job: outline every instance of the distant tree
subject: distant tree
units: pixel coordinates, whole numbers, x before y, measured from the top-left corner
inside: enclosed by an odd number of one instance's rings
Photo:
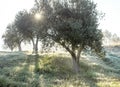
[[[46,20],[48,16],[46,15],[50,13],[47,12],[50,12],[51,8],[50,10],[49,3],[51,1],[47,0],[43,0],[41,1],[35,0],[35,6],[29,11],[31,12],[24,11],[26,10],[18,12],[18,14],[16,16],[15,23],[19,31],[20,32],[26,37],[30,39],[32,41],[33,45],[33,53],[38,54],[38,42],[41,41],[42,41],[42,39],[46,37],[45,34],[47,27],[48,23],[47,25],[47,20]],[[50,11],[47,11],[48,10]]]
[[[119,44],[120,40],[120,38],[116,35],[118,34],[112,34],[110,31],[106,30],[103,32],[104,39],[103,40],[104,44],[109,46],[112,45]]]
[[[33,19],[31,15],[31,14],[26,11],[22,11],[18,12],[17,16],[16,14],[15,24],[18,29],[18,31],[24,35],[24,37],[28,38],[32,41],[33,45],[33,52],[37,51],[35,52],[37,52],[38,48],[37,50],[37,43],[35,46],[35,42],[38,43],[38,37],[35,33],[37,32],[34,32],[34,29],[32,19]],[[36,41],[34,41],[34,38],[36,38]],[[36,50],[35,48],[36,45]]]
[[[16,15],[15,24],[17,27],[19,32],[23,34],[24,36],[24,37],[28,38],[32,41],[33,45],[33,53],[36,53],[37,55],[38,51],[38,38],[39,40],[38,34],[38,30],[34,28],[37,26],[34,25],[33,18],[32,14],[31,14],[26,11],[21,11]]]
[[[105,45],[109,46],[111,42],[112,38],[112,33],[110,31],[106,30],[103,32],[103,37],[104,35],[103,39],[104,45]]]
[[[112,40],[114,44],[115,45],[119,44],[120,38],[116,35],[118,34],[113,34],[111,40],[112,38]]]
[[[110,31],[106,30],[103,32],[104,37],[109,38],[107,39],[111,39],[112,35]]]
[[[113,34],[112,36],[112,40],[115,42],[117,42],[119,40],[119,36],[118,38],[117,34]]]
[[[4,41],[4,43],[5,45],[12,50],[17,47],[18,47],[19,51],[22,51],[21,44],[21,43],[23,40],[22,34],[19,33],[15,25],[14,24],[13,22],[11,25],[10,23],[7,27],[7,31],[6,29],[5,35],[4,33],[2,37]]]
[[[97,53],[101,53],[102,51],[102,38],[103,36],[101,30],[98,30],[98,21],[99,17],[101,17],[96,9],[96,4],[90,0],[69,0],[65,1],[65,0],[62,2],[58,1],[54,2],[52,8],[53,6],[53,11],[51,12],[52,14],[49,19],[49,23],[50,27],[49,26],[47,33],[48,31],[48,36],[54,41],[58,43],[62,46],[71,54],[73,61],[73,68],[75,72],[79,72],[79,63],[80,57],[82,50],[86,49],[89,47]]]
[[[10,48],[11,51],[13,51],[13,49],[17,46],[14,44],[13,43],[10,39],[9,35],[8,34],[4,34],[2,37],[3,39],[5,48]]]

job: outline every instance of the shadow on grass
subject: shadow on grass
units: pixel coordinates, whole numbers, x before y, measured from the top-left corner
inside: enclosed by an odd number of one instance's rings
[[[27,55],[26,62],[25,60],[25,65],[23,66],[21,70],[19,70],[19,71],[15,76],[14,78],[13,76],[14,81],[22,83],[21,84],[21,86],[20,87],[43,87],[40,85],[44,85],[42,83],[44,82],[43,79],[42,75],[38,74],[36,71],[37,68],[38,70],[38,66],[36,66],[37,64],[35,63],[38,63],[38,60],[40,56],[36,55],[38,56],[32,55]],[[18,87],[20,86],[16,86]]]
[[[99,87],[97,83],[98,83],[97,74],[96,76],[95,72],[99,72],[104,74],[105,76],[109,76],[113,74],[108,74],[106,69],[106,72],[100,71],[104,69],[97,66],[92,67],[88,65],[84,62],[81,61],[80,64],[80,73],[76,74],[72,72],[72,62],[71,58],[57,56],[53,55],[55,56],[46,55],[42,56],[37,56],[37,58],[33,55],[26,55],[28,56],[24,56],[24,61],[16,58],[17,62],[15,60],[15,65],[19,64],[18,61],[23,64],[19,70],[13,76],[9,77],[8,76],[9,81],[2,78],[3,82],[6,81],[8,81],[7,86],[4,87],[8,87],[42,87],[71,87],[69,86],[78,87]],[[0,80],[1,82],[1,77]],[[108,71],[109,73],[109,70]],[[38,72],[35,72],[36,71]]]
[[[49,80],[45,82],[49,82],[45,84],[51,84],[49,85],[54,86],[60,87],[58,86],[66,87],[70,87],[68,86],[73,85],[73,87],[79,87],[77,86],[87,87],[85,86],[92,87],[98,87],[96,83],[97,83],[96,77],[94,73],[94,71],[93,73],[90,69],[92,68],[82,62],[80,62],[80,69],[81,69],[80,73],[77,74],[77,76],[74,72],[73,74],[72,68],[71,65],[72,67],[72,62],[70,58],[66,58],[53,56],[49,57],[50,56],[45,56],[45,57],[40,59],[40,64],[41,66],[38,72],[41,75],[42,74],[45,80],[46,79]]]
[[[22,78],[20,77],[21,75],[20,74],[22,70],[21,67],[25,68],[24,67],[26,66],[22,65],[26,62],[25,55],[26,54],[21,53],[23,54],[11,54],[4,56],[2,60],[0,61],[2,62],[1,65],[3,66],[0,70],[0,75],[1,73],[0,78],[0,87],[25,87],[26,83],[24,82],[25,83],[21,83],[22,79],[21,81]]]

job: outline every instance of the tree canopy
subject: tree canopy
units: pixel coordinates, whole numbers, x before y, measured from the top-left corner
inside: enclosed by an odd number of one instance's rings
[[[5,33],[2,37],[4,39],[4,43],[6,46],[7,47],[11,49],[12,50],[17,47],[18,47],[19,51],[23,50],[21,48],[21,43],[24,39],[23,40],[23,35],[20,33],[18,31],[15,25],[14,24],[13,22],[11,25],[10,23],[7,27],[7,29]]]
[[[53,6],[53,11],[51,16],[49,20],[50,24],[50,28],[47,30],[49,31],[48,34],[51,39],[56,42],[63,46],[71,55],[72,56],[74,68],[76,72],[78,72],[79,62],[80,55],[82,50],[88,48],[88,47],[93,50],[97,53],[100,53],[102,50],[102,35],[103,37],[101,30],[98,29],[98,20],[100,15],[99,15],[97,10],[96,9],[96,4],[93,2],[89,0],[74,0],[72,3],[71,0],[70,1],[66,1],[61,3],[62,2],[55,2]]]

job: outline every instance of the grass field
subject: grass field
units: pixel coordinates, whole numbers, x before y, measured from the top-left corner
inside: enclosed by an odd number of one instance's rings
[[[107,58],[102,59],[95,56],[83,54],[80,60],[80,73],[78,74],[73,73],[72,70],[72,61],[69,55],[67,54],[48,54],[40,55],[37,63],[35,62],[36,60],[34,57],[34,55],[29,55],[23,52],[0,52],[0,87],[120,87],[120,57],[119,53],[117,54],[118,51],[113,52],[109,51],[108,50],[106,57]],[[34,71],[37,70],[37,72]]]

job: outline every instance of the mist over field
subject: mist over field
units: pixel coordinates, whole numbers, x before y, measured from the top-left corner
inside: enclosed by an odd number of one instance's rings
[[[27,1],[23,3],[25,4],[20,5],[23,1],[21,0],[17,2],[15,1],[11,1],[6,3],[7,0],[3,1],[2,4],[0,2],[0,7],[1,13],[7,14],[7,17],[0,16],[3,21],[0,23],[1,31],[0,37],[4,44],[0,41],[0,46],[2,46],[0,53],[0,87],[120,87],[120,47],[119,24],[119,12],[118,7],[119,9],[118,1],[114,2],[113,0],[106,1],[98,0],[90,1],[92,0],[41,0]],[[6,25],[6,29],[3,28],[5,22],[9,22],[12,19],[14,20]],[[12,16],[8,17],[9,7],[11,7],[10,11]],[[3,8],[3,4],[7,5],[7,9]],[[14,12],[17,13],[13,16]],[[8,5],[14,5],[12,7]],[[11,19],[6,19],[10,17]],[[111,14],[112,16],[108,15]],[[113,4],[113,6],[110,5]],[[16,10],[12,11],[11,10]]]

